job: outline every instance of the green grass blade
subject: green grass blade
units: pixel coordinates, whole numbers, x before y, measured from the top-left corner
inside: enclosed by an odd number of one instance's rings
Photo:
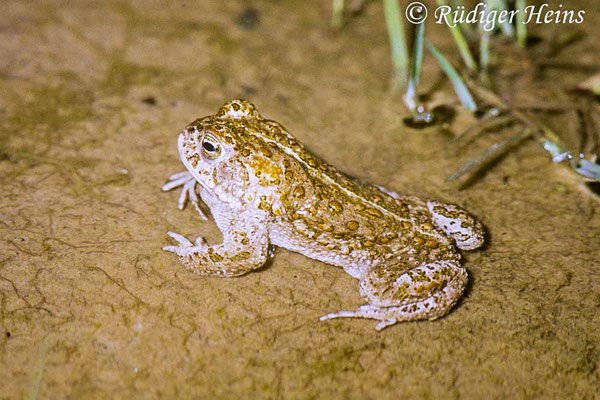
[[[450,80],[463,106],[470,111],[476,111],[477,106],[469,90],[461,77],[457,71],[435,46],[428,41],[426,41],[429,50],[436,59],[447,76]]]
[[[344,6],[345,0],[333,0],[333,5],[332,22],[331,22],[333,27],[337,29],[341,28],[343,24],[343,16]]]
[[[422,23],[418,25],[414,44],[410,74],[407,90],[404,99],[407,106],[411,111],[414,111],[416,107],[417,87],[420,79],[422,64],[423,52],[424,34],[425,24]]]
[[[550,140],[546,139],[543,143],[543,148],[551,154],[553,158],[552,161],[555,163],[559,163],[569,159],[570,164],[574,171],[581,175],[596,181],[600,181],[600,165],[591,162],[585,159],[574,157],[569,151],[565,151],[561,146]]]
[[[487,15],[493,10],[500,12],[508,10],[508,4],[507,0],[486,0],[487,8]],[[514,37],[514,27],[507,21],[499,25],[499,26],[503,34],[508,37]],[[498,18],[496,17],[495,25],[498,26]]]
[[[490,36],[488,32],[482,31],[481,30],[480,49],[480,65],[483,76],[486,77],[488,72],[490,53],[489,46]]]
[[[28,400],[37,400],[39,397],[44,378],[46,373],[49,341],[49,337],[45,336],[39,345],[37,355],[37,360],[36,365],[34,371],[34,381],[29,393]]]
[[[454,26],[448,26],[455,42],[458,48],[462,58],[468,68],[473,71],[477,71],[477,65],[475,59],[470,51],[468,43],[459,25],[458,24]],[[441,6],[447,4],[445,0],[437,0],[437,4]]]
[[[522,47],[526,47],[527,37],[527,25],[523,22],[525,22],[525,15],[524,11],[526,6],[526,0],[516,0],[515,5],[515,9],[519,11],[516,15],[516,33],[517,41],[518,45]]]
[[[575,171],[581,175],[600,182],[600,165],[596,164],[584,159],[580,159],[582,160],[577,160],[572,163],[572,166]]]
[[[384,0],[384,11],[390,44],[392,59],[394,70],[394,88],[402,90],[406,88],[409,72],[409,61],[405,35],[400,8],[397,0]]]

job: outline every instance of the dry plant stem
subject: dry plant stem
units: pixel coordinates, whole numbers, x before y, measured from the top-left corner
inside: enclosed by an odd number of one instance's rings
[[[508,112],[520,123],[529,130],[530,134],[534,136],[543,147],[547,151],[553,156],[552,161],[557,163],[568,160],[572,169],[581,176],[597,181],[600,180],[600,166],[582,158],[582,156],[573,156],[564,144],[558,135],[535,117],[509,107],[496,95],[492,92],[471,81],[467,82],[471,90],[490,104],[501,110]]]
[[[587,71],[598,71],[600,68],[600,64],[595,63],[573,62],[558,61],[552,58],[541,58],[535,61],[539,68],[548,68],[567,69]]]
[[[493,130],[497,129],[501,127],[510,124],[515,120],[511,116],[507,115],[502,115],[495,117],[489,118],[485,120],[480,123],[470,127],[465,130],[455,138],[452,140],[453,144],[458,144],[461,148],[471,143],[481,134],[486,131]]]
[[[528,112],[553,113],[561,113],[571,111],[575,111],[579,109],[579,107],[571,105],[561,104],[556,104],[548,103],[546,104],[521,104],[515,107],[516,110],[524,112]]]
[[[492,92],[470,80],[467,80],[467,84],[473,93],[486,103],[500,110],[509,113],[502,118],[495,118],[492,123],[492,126],[497,126],[501,123],[507,123],[509,119],[514,119],[524,125],[525,129],[505,140],[490,146],[469,160],[447,178],[447,181],[454,181],[465,175],[474,171],[487,164],[502,155],[512,147],[517,144],[533,135],[540,141],[546,136],[556,136],[547,128],[542,126],[540,122],[535,122],[525,114],[519,111],[511,109],[496,95]],[[541,128],[548,131],[544,136],[540,132]],[[477,132],[484,130],[486,126],[478,128]]]
[[[547,46],[544,50],[544,56],[551,57],[555,56],[567,47],[576,42],[583,39],[585,36],[585,31],[578,29],[571,29],[573,30],[560,31],[548,42]]]
[[[590,100],[584,113],[585,131],[585,139],[582,143],[581,147],[581,151],[585,153],[596,154],[600,154],[600,139],[599,135],[598,126],[600,126],[600,116],[597,110],[594,106]]]
[[[507,151],[513,146],[517,144],[531,136],[531,132],[528,129],[520,131],[516,134],[500,142],[493,144],[466,162],[457,170],[448,177],[446,181],[453,181],[469,173],[478,169],[504,154]]]
[[[551,140],[558,143],[561,142],[557,135],[535,118],[524,113],[516,109],[510,107],[494,93],[471,80],[467,80],[467,84],[474,93],[485,102],[498,109],[507,112],[515,118],[519,122],[531,130],[531,132],[538,140]]]

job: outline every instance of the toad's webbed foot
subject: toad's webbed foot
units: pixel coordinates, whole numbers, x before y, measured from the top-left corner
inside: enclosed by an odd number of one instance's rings
[[[201,251],[208,247],[205,241],[202,237],[198,237],[193,243],[185,237],[181,235],[174,232],[167,232],[168,235],[180,244],[176,246],[163,246],[162,250],[172,252],[180,256],[184,256]]]

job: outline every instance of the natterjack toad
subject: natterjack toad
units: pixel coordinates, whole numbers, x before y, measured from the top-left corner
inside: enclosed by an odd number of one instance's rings
[[[209,246],[201,237],[192,242],[177,233],[167,233],[180,244],[163,248],[178,255],[182,263],[191,271],[201,275],[229,277],[242,275],[262,266],[269,257],[269,245],[275,245],[342,268],[359,282],[359,291],[368,303],[353,311],[340,311],[322,316],[321,320],[342,317],[372,318],[378,320],[378,330],[397,322],[438,318],[446,314],[462,295],[467,279],[467,272],[460,264],[460,256],[456,249],[475,249],[483,243],[483,227],[464,211],[456,206],[397,194],[376,186],[363,184],[343,174],[311,153],[277,122],[263,118],[251,103],[243,100],[233,100],[222,106],[216,114],[193,121],[178,137],[179,156],[188,171],[173,175],[162,190],[183,186],[178,208],[183,208],[188,197],[206,220],[198,205],[198,194],[209,209],[223,236],[223,243]]]

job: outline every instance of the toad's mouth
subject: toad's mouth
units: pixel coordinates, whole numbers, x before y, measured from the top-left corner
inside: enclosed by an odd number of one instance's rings
[[[194,140],[189,133],[186,131],[180,134],[178,138],[178,147],[180,159],[186,168],[192,175],[197,182],[204,188],[212,191],[215,188],[215,184],[212,182],[206,182],[201,176],[196,167],[193,166],[189,160],[196,157],[202,157],[196,150],[197,146],[194,142]]]

